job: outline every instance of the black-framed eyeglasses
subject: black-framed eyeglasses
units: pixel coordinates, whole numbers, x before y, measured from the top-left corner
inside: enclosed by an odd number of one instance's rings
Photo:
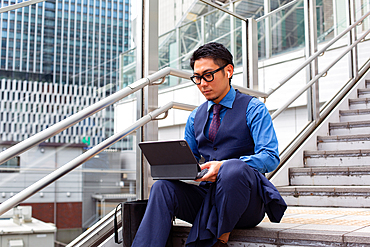
[[[202,79],[207,82],[210,82],[214,80],[214,74],[221,70],[225,68],[228,64],[225,65],[213,71],[204,73],[203,75],[194,75],[189,78],[197,85],[201,84],[201,79]]]

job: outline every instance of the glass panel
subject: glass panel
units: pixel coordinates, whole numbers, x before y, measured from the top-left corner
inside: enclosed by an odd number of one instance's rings
[[[135,199],[135,181],[136,179],[134,163],[128,162],[134,154],[131,150],[121,151],[111,149],[101,153],[74,170],[21,203],[21,205],[32,205],[32,217],[45,222],[51,222],[56,223],[57,229],[57,239],[65,243],[70,241],[85,229],[89,228],[99,219],[111,211],[111,207],[119,202],[128,201]],[[81,146],[52,143],[36,147],[20,155],[20,168],[16,171],[10,167],[6,170],[2,169],[0,173],[1,180],[2,196],[3,200],[8,198],[22,190],[68,162],[72,159],[85,152],[85,148]],[[66,233],[70,234],[71,238],[70,240]],[[122,163],[122,158],[126,161]],[[2,148],[6,147],[2,144]]]
[[[334,16],[333,1],[325,0],[316,0],[316,4],[317,26],[317,34],[318,42],[330,41],[334,36],[334,28],[335,30],[334,21]]]
[[[233,51],[234,59],[234,63],[235,67],[243,66],[242,65],[243,61],[242,60],[242,53],[243,55],[242,49],[243,51],[242,42],[242,36],[243,32],[242,27],[242,20],[241,20],[237,18],[233,18],[235,24],[235,28],[232,34],[230,35],[234,35],[234,53]]]
[[[44,12],[37,6],[37,19],[26,14],[35,10],[34,6],[26,7],[17,10],[16,20],[14,23],[14,13],[0,13],[0,23],[1,29],[0,42],[0,152],[38,133],[101,100],[136,81],[136,49],[128,50],[131,37],[129,8],[125,8],[125,1],[116,2],[117,7],[125,11],[122,16],[125,20],[113,15],[104,20],[99,16],[90,19],[86,11],[77,11],[72,16],[64,15],[66,11],[58,12],[56,8],[72,8],[66,0],[63,4],[55,4],[47,2],[39,3],[38,6],[44,5],[48,9]],[[64,243],[68,243],[110,211],[114,204],[136,198],[136,155],[133,149],[135,136],[128,136],[74,170],[21,203],[32,206],[32,217],[48,223],[54,223],[57,229],[55,240]],[[0,166],[0,203],[84,153],[114,134],[120,127],[115,121],[114,106],[110,106],[43,142]],[[39,246],[54,246],[54,240],[52,245],[39,242]],[[129,118],[134,119],[133,112],[132,107]],[[50,235],[54,238],[53,230]]]
[[[201,19],[198,19],[198,20],[180,27],[179,32],[180,32],[179,37],[180,35],[180,51],[181,63],[180,68],[183,69],[191,69],[189,63],[189,58],[191,55],[194,49],[198,47],[203,44],[202,37],[203,33],[202,28]]]
[[[206,6],[198,2],[183,21],[184,24],[173,30],[164,34],[159,37],[159,68],[170,67],[187,70],[191,70],[189,63],[189,58],[194,50],[205,43],[212,42],[218,42],[224,44],[227,48],[231,50],[235,58],[234,60],[237,65],[241,65],[242,61],[242,35],[241,20],[231,16],[222,11],[221,11],[210,6]],[[170,77],[159,88],[176,85],[186,80]],[[194,13],[197,8],[197,13],[205,14],[202,16]],[[234,4],[236,5],[244,1],[240,1],[240,2]],[[190,18],[193,22],[188,22]]]
[[[303,2],[301,1],[296,4],[282,10],[258,22],[258,37],[259,55],[259,59],[263,58],[267,58],[274,55],[278,55],[282,53],[303,48],[305,43],[304,21]]]
[[[181,64],[181,60],[179,57],[179,46],[180,42],[178,42],[178,39],[176,35],[177,34],[179,29],[176,29],[163,35],[159,37],[159,69],[161,69],[167,67],[176,68],[180,68]],[[165,82],[161,85],[161,89],[163,87],[176,85],[180,83],[180,79],[175,77],[169,76]]]
[[[136,75],[136,48],[134,48],[130,50],[120,54],[119,76],[120,80],[119,86],[118,90],[124,88],[137,80]]]
[[[223,44],[227,47],[226,48],[230,49],[230,42],[231,38],[230,33],[231,30],[230,21],[231,18],[230,15],[224,12],[220,11],[216,11],[212,13],[205,16],[205,43],[214,42],[218,42]]]
[[[278,116],[273,120],[273,122],[279,144],[279,151],[280,153],[286,148],[289,143],[293,141],[296,137],[306,126],[309,123],[308,118],[307,97],[307,93],[303,93],[297,100],[293,102],[291,106],[285,110]],[[281,102],[286,102],[286,98]],[[273,113],[273,109],[269,112]],[[288,95],[294,95],[292,93]]]
[[[262,0],[251,1],[247,1],[243,0],[245,1],[237,1],[234,5],[235,12],[239,15],[240,15],[246,18],[251,18],[256,19],[264,14],[264,1]]]
[[[340,89],[350,80],[349,71],[349,55],[346,55],[341,59],[329,70],[327,75],[319,79],[319,97],[320,105],[324,104],[335,96]],[[347,36],[343,37],[345,38],[338,40],[334,45],[336,47],[326,51],[324,55],[318,58],[318,65],[319,73],[325,69],[335,60],[339,57],[339,55],[345,51],[346,47],[341,46],[347,43]]]
[[[363,67],[365,64],[365,63],[369,61],[370,56],[369,41],[370,43],[369,35],[367,35],[367,36],[363,41],[359,43],[357,47],[358,61],[358,65],[359,69]],[[370,27],[370,25],[367,24],[370,23],[370,17],[367,17],[360,26],[357,27],[357,38],[361,37],[364,33],[364,31],[368,30]],[[368,25],[366,28],[364,27],[367,25]]]

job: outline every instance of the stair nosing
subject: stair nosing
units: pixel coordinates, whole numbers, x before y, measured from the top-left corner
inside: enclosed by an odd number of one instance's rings
[[[350,102],[355,103],[356,103],[364,101],[366,102],[370,101],[370,98],[355,98],[353,99],[349,99],[349,103],[352,103]]]
[[[355,150],[351,149],[352,150],[305,150],[304,152],[309,155],[312,154],[321,154],[325,155],[325,154],[329,155],[334,154],[345,154],[362,153],[369,153],[370,155],[370,149],[359,149]]]
[[[318,167],[299,167],[289,168],[289,172],[294,173],[327,173],[346,172],[350,173],[359,172],[369,172],[370,174],[370,166],[322,166]]]
[[[370,93],[370,88],[360,88],[362,89],[358,89],[358,93],[365,93],[366,95],[367,92]]]
[[[366,139],[366,140],[370,141],[370,134],[363,134],[359,135],[344,135],[326,136],[317,136],[317,142],[322,143],[322,142],[339,141],[351,141],[362,140]]]
[[[282,190],[286,190],[283,192],[291,192],[295,191],[310,192],[314,191],[315,192],[339,193],[347,192],[352,193],[350,192],[355,192],[359,193],[364,192],[370,194],[370,186],[368,185],[357,185],[349,186],[341,185],[337,186],[333,185],[322,185],[318,186],[308,185],[290,185],[288,186],[277,186],[275,187],[279,190],[280,194]]]
[[[348,116],[359,115],[363,115],[370,114],[370,109],[365,108],[363,109],[346,110],[340,110],[339,113],[340,116]]]
[[[347,122],[333,123],[329,123],[329,129],[347,128],[355,128],[366,127],[370,127],[370,120],[365,120],[363,121],[351,121]]]

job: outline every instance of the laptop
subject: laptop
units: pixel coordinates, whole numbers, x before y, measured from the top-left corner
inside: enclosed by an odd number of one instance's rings
[[[200,178],[209,170],[205,169],[202,171],[188,144],[185,140],[167,140],[165,141],[154,141],[142,142],[138,144],[142,151],[145,157],[149,163],[151,168],[151,174],[154,179],[185,180],[194,180]]]

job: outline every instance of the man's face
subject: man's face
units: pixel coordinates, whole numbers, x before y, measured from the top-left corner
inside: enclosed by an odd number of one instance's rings
[[[202,94],[204,95],[207,100],[211,100],[217,104],[224,98],[230,89],[229,81],[229,77],[231,77],[233,72],[233,66],[229,64],[224,69],[213,74],[215,80],[208,82],[201,78],[201,84],[197,85]],[[194,75],[200,76],[208,72],[216,71],[220,66],[215,64],[212,58],[202,58],[195,61],[194,66]]]

